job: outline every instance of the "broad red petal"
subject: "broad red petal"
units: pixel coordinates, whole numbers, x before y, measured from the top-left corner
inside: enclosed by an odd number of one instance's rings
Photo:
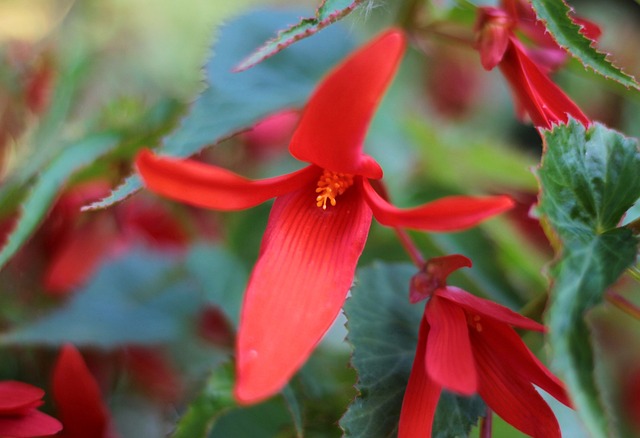
[[[501,322],[517,327],[529,330],[543,332],[546,330],[544,326],[511,310],[506,307],[491,301],[477,297],[463,290],[453,286],[448,286],[445,288],[438,289],[436,293],[440,297],[451,301],[464,308],[468,311],[479,315],[489,317]]]
[[[106,407],[103,403],[98,385],[95,379],[88,369],[80,353],[70,344],[63,346],[53,372],[52,384],[53,396],[59,416],[64,426],[63,438],[84,438],[88,437],[105,438],[108,432],[109,413]]]
[[[317,179],[321,171],[316,166],[309,166],[291,174],[257,181],[247,179],[225,169],[190,160],[182,160],[157,156],[148,150],[142,150],[136,158],[136,165],[145,184],[151,191],[166,197],[193,205],[223,211],[241,210],[252,207],[275,197],[295,190],[312,180]]]
[[[43,390],[32,385],[16,381],[0,381],[0,415],[22,414],[41,405],[44,394]]]
[[[369,43],[355,52],[331,72],[318,86],[305,108],[299,125],[293,136],[290,146],[290,153],[300,160],[312,163],[331,171],[362,175],[375,179],[382,178],[382,171],[377,163],[362,153],[363,144],[369,124],[378,105],[398,66],[406,45],[404,34],[399,29],[392,29],[385,32]]]
[[[0,436],[4,437],[21,438],[28,438],[42,436],[47,436],[55,434],[62,429],[62,424],[54,418],[37,410],[34,409],[24,415],[20,416],[0,416]]]
[[[561,438],[560,429],[554,414],[546,403],[530,383],[521,379],[500,356],[495,355],[492,349],[483,340],[472,333],[472,341],[479,377],[479,393],[489,407],[507,422],[522,432],[536,438]]]
[[[512,372],[522,376],[522,379],[529,381],[541,388],[566,406],[571,407],[571,403],[562,382],[543,364],[538,359],[528,348],[512,327],[500,322],[485,319],[482,323],[483,331],[477,334],[477,338],[482,338],[488,349],[492,351],[494,355],[500,358]]]
[[[415,208],[407,209],[400,209],[390,204],[377,194],[369,182],[365,180],[364,185],[366,197],[375,217],[381,224],[393,227],[411,228],[426,231],[453,231],[466,229],[474,226],[482,221],[512,208],[514,203],[508,196],[475,197],[463,196],[452,196],[439,199]]]
[[[450,301],[442,300],[435,294],[427,304],[425,314],[431,328],[427,343],[426,369],[429,376],[439,385],[449,390],[465,395],[471,395],[477,392],[477,376],[469,338],[467,319],[463,309]]]
[[[337,199],[337,204],[324,210],[316,206],[315,184],[309,184],[302,189],[276,199],[263,240],[260,256],[251,276],[244,300],[237,342],[237,379],[235,394],[238,401],[245,404],[257,402],[278,392],[293,374],[305,361],[338,314],[352,282],[357,261],[364,247],[371,221],[371,212],[361,193],[361,183],[357,182]]]
[[[408,383],[405,391],[399,423],[398,438],[431,437],[433,420],[442,388],[430,378],[426,372],[426,366],[425,361],[427,345],[427,340],[429,336],[429,325],[424,317],[420,326],[417,349]]]

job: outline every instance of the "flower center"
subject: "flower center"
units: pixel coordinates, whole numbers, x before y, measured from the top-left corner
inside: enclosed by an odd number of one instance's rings
[[[353,175],[342,173],[329,171],[325,169],[322,174],[317,183],[316,193],[318,193],[316,200],[316,205],[326,211],[328,200],[332,207],[336,205],[336,197],[343,194],[352,184],[353,186],[354,179]]]
[[[476,330],[476,331],[481,332],[483,331],[483,327],[481,321],[481,317],[478,315],[469,315],[468,314],[467,319],[469,326]]]

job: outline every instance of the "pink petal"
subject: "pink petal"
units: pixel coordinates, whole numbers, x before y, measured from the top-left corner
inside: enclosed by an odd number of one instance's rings
[[[136,165],[146,186],[152,191],[166,197],[193,205],[223,211],[241,210],[252,207],[272,198],[295,190],[319,177],[321,170],[314,166],[309,166],[290,174],[258,181],[249,180],[225,169],[191,160],[181,160],[157,156],[148,150],[142,150],[136,158]]]
[[[477,376],[469,338],[467,318],[462,308],[449,301],[441,299],[435,294],[427,304],[425,314],[431,328],[427,343],[426,369],[429,376],[439,385],[449,390],[465,395],[471,395],[477,392]]]
[[[24,383],[16,381],[0,381],[0,415],[7,415],[22,414],[41,405],[44,394],[43,390],[37,387]]]
[[[482,338],[473,335],[472,340],[479,378],[479,393],[489,407],[507,422],[522,432],[535,438],[561,438],[559,426],[553,412],[530,383],[521,379],[509,366],[504,357],[496,355],[490,347],[484,343]]]
[[[39,411],[34,409],[21,416],[7,416],[9,417],[0,416],[0,436],[16,438],[23,438],[43,436],[47,436],[55,434],[62,429],[62,425],[59,421],[52,417]]]
[[[337,204],[324,210],[316,206],[315,185],[310,184],[299,190],[276,199],[263,240],[260,256],[251,276],[244,300],[237,342],[237,379],[235,394],[238,401],[245,404],[257,402],[276,393],[305,361],[338,314],[352,282],[357,261],[364,247],[371,221],[371,212],[361,194],[361,185],[357,179],[355,184],[337,199]]]
[[[408,383],[405,391],[399,423],[398,438],[431,437],[432,425],[441,391],[441,386],[431,380],[426,372],[426,366],[425,361],[427,340],[429,336],[429,325],[424,317],[420,326],[417,349]]]
[[[59,416],[64,426],[63,437],[68,438],[85,438],[89,437],[102,438],[107,437],[109,416],[108,411],[102,400],[99,387],[95,379],[88,369],[81,355],[71,344],[66,344],[62,349],[54,368],[52,382],[53,395]]]
[[[377,194],[368,181],[364,180],[365,195],[375,217],[381,224],[393,227],[411,228],[426,231],[451,231],[467,229],[476,225],[482,221],[512,208],[514,202],[507,196],[476,197],[460,196],[452,196],[439,199],[415,208],[407,209],[400,209],[390,204]]]
[[[477,337],[482,339],[487,348],[492,351],[495,356],[500,357],[507,367],[519,375],[525,380],[529,381],[541,388],[566,406],[571,407],[571,403],[562,382],[541,363],[535,355],[531,352],[512,327],[497,321],[486,319],[482,321],[483,331],[478,333]]]
[[[318,86],[305,108],[299,125],[293,136],[290,146],[290,153],[300,160],[312,163],[331,171],[362,175],[375,179],[382,178],[382,170],[376,162],[362,153],[362,149],[368,126],[377,107],[399,64],[406,45],[404,34],[401,30],[392,29],[385,32],[372,41],[355,52],[332,71]]]
[[[486,299],[477,297],[463,290],[453,286],[449,286],[437,290],[437,295],[442,298],[451,301],[464,308],[469,312],[482,316],[489,317],[501,322],[517,327],[529,330],[544,332],[546,330],[544,326],[511,310],[506,307]]]

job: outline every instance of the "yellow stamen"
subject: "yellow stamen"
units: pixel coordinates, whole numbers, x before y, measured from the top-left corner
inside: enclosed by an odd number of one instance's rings
[[[317,183],[316,193],[320,194],[316,198],[316,205],[326,210],[328,200],[331,206],[336,206],[336,197],[343,194],[353,183],[354,180],[353,175],[324,170],[322,175],[319,179]]]

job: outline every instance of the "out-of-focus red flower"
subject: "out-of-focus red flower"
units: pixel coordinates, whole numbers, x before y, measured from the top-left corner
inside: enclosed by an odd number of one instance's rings
[[[269,116],[259,122],[248,131],[241,135],[249,151],[251,157],[257,159],[268,158],[278,152],[285,149],[290,138],[300,117],[299,112],[294,110],[285,110]]]
[[[35,437],[55,434],[62,429],[62,424],[56,419],[37,410],[43,403],[42,398],[44,394],[44,390],[25,383],[14,381],[0,381],[0,436],[11,438]]]
[[[52,393],[59,416],[64,428],[59,436],[63,438],[113,438],[117,436],[111,429],[109,412],[103,401],[98,384],[86,365],[80,353],[70,344],[63,346],[53,371],[52,382]]]
[[[384,33],[346,59],[321,82],[306,107],[289,146],[291,154],[298,159],[312,164],[294,173],[260,181],[249,180],[221,168],[197,162],[158,157],[144,150],[135,162],[147,187],[156,193],[194,205],[225,211],[246,209],[276,197],[260,252],[245,293],[236,348],[237,379],[235,389],[236,400],[245,404],[258,402],[279,391],[296,370],[302,365],[337,316],[352,282],[357,261],[363,249],[373,215],[384,225],[434,231],[447,231],[468,228],[489,217],[509,209],[513,202],[507,197],[448,197],[410,210],[401,210],[387,203],[373,188],[370,181],[382,178],[382,170],[377,162],[362,151],[367,128],[381,98],[396,70],[405,48],[405,37],[401,31],[393,29]]]
[[[198,317],[198,332],[201,337],[212,344],[218,346],[227,347],[233,345],[234,334],[232,326],[224,314],[219,308],[209,305],[208,305],[203,308]]]
[[[446,284],[447,275],[460,268],[471,266],[471,261],[460,254],[432,259],[412,283],[410,298],[412,302],[429,297],[420,327],[416,356],[404,397],[399,426],[399,438],[410,438],[431,435],[432,424],[439,397],[442,389],[469,396],[478,393],[492,410],[520,431],[536,438],[561,437],[559,426],[552,411],[533,386],[536,385],[567,406],[571,404],[561,382],[531,353],[512,327],[543,332],[543,326],[502,306]]]
[[[164,354],[159,350],[150,348],[130,346],[124,349],[124,354],[125,366],[135,382],[142,392],[146,393],[152,400],[164,403],[174,402],[179,398],[183,391],[183,384],[178,373],[168,361]]]
[[[504,2],[512,5],[505,8],[484,7],[478,8],[478,19],[476,24],[477,38],[477,48],[480,53],[482,66],[488,71],[498,66],[508,82],[515,99],[516,112],[521,119],[528,115],[536,127],[549,129],[555,124],[566,124],[570,115],[587,127],[591,122],[573,101],[549,78],[547,73],[557,56],[553,54],[561,49],[553,42],[553,48],[548,41],[545,51],[549,54],[546,60],[540,60],[541,56],[537,56],[538,63],[531,56],[531,49],[526,48],[517,38],[514,31],[521,21],[523,13],[516,16],[514,2]],[[541,34],[540,40],[549,38],[538,29],[539,25],[526,19],[524,27],[534,35]]]

